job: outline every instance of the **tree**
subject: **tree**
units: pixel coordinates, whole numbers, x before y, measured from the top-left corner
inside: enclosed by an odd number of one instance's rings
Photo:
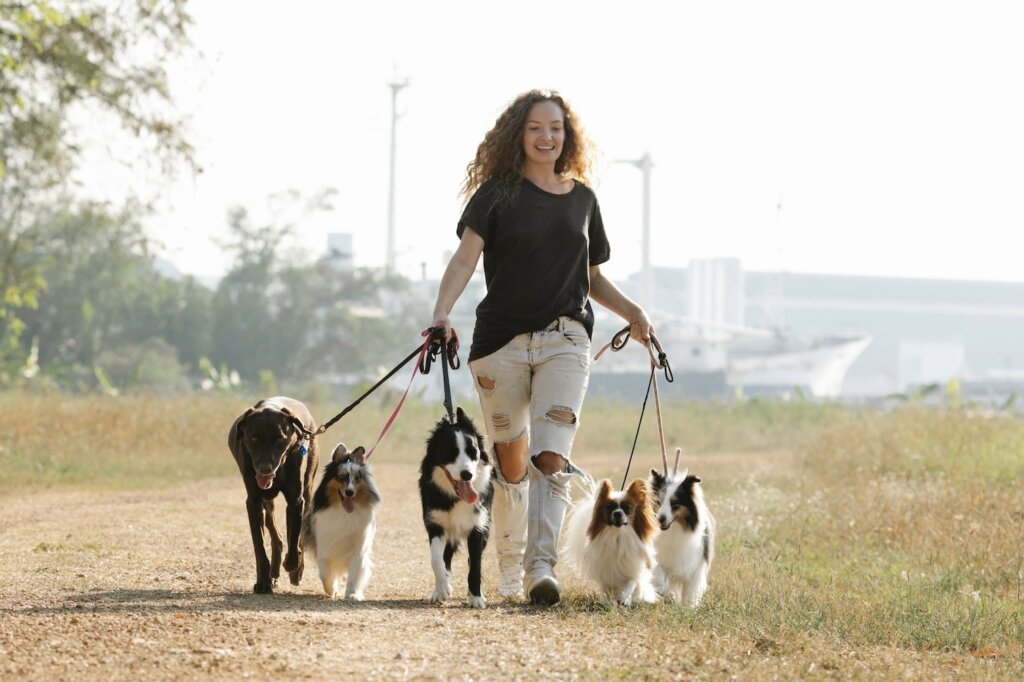
[[[134,156],[158,159],[161,172],[169,172],[182,161],[194,166],[192,151],[180,122],[173,118],[165,62],[188,44],[187,33],[190,23],[185,0],[141,0],[114,2],[23,0],[0,0],[0,340],[10,349],[23,327],[19,311],[35,306],[44,283],[34,266],[39,260],[33,256],[46,245],[41,217],[44,208],[68,190],[67,184],[81,150],[72,121],[108,116],[139,141],[142,151]]]
[[[155,269],[140,220],[143,209],[133,202],[117,212],[98,202],[76,204],[68,202],[41,216],[44,224],[38,228],[48,247],[36,253],[36,260],[29,263],[47,283],[36,308],[23,312],[27,339],[31,339],[40,369],[59,383],[76,387],[90,387],[98,368],[107,372],[117,388],[129,383],[144,383],[137,369],[144,364],[154,365],[153,359],[161,348],[174,348],[174,357],[196,368],[200,358],[209,355],[211,292],[188,278],[181,280],[166,279]],[[171,374],[177,367],[177,360],[168,363],[147,380]]]
[[[285,253],[285,247],[297,223],[312,212],[330,209],[330,190],[306,199],[294,192],[275,198],[271,221],[258,226],[244,208],[234,208],[228,216],[229,240],[224,246],[235,254],[235,265],[219,285],[213,300],[213,364],[236,369],[244,380],[255,383],[263,370],[295,382],[359,372],[393,362],[417,341],[417,315],[391,309],[385,299],[397,300],[409,289],[406,280],[367,270],[351,272],[339,271],[324,262],[309,263],[309,258]]]

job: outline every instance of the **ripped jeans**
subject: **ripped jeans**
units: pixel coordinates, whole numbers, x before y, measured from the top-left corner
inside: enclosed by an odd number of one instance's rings
[[[572,446],[579,424],[579,417],[589,378],[591,343],[582,322],[562,316],[542,330],[518,335],[498,351],[469,363],[479,397],[488,435],[495,444],[511,443],[529,432],[528,458],[546,451],[561,455],[568,463]]]

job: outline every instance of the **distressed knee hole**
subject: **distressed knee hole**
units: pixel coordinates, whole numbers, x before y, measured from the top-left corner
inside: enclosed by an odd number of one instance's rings
[[[495,381],[491,378],[480,374],[477,378],[477,382],[481,389],[488,391],[492,391],[495,387]]]
[[[564,407],[553,407],[545,414],[546,418],[555,423],[566,426],[575,425],[577,420],[575,413],[570,408]]]
[[[491,415],[492,424],[496,430],[506,430],[510,428],[511,424],[510,417],[506,414],[499,413]]]

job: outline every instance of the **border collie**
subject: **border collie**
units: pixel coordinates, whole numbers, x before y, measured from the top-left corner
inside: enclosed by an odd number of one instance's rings
[[[467,543],[469,558],[468,589],[468,607],[485,608],[485,600],[481,591],[481,560],[488,539],[493,495],[492,480],[493,470],[484,446],[483,438],[460,406],[453,424],[446,417],[439,421],[427,440],[425,456],[421,462],[419,486],[424,522],[429,539],[431,563],[435,579],[435,590],[428,598],[429,603],[440,603],[451,596],[451,559],[463,540]]]
[[[613,491],[611,481],[606,479],[601,482],[595,494],[586,497],[577,504],[570,515],[564,552],[567,563],[574,565],[583,577],[596,583],[605,599],[623,606],[630,606],[635,596],[638,601],[650,603],[656,598],[651,582],[651,570],[654,564],[654,541],[655,524],[648,497],[647,484],[643,479],[635,479],[624,492]]]
[[[302,543],[304,550],[315,554],[324,591],[328,598],[333,598],[338,590],[341,579],[347,575],[345,598],[360,601],[364,599],[364,590],[372,571],[371,549],[375,533],[376,519],[381,502],[371,471],[364,459],[364,447],[358,447],[350,453],[342,442],[336,448],[313,497],[312,505],[303,520]]]
[[[700,479],[684,470],[667,478],[652,468],[650,479],[658,523],[662,531],[656,541],[657,557],[654,584],[658,593],[677,602],[682,601],[694,607],[698,607],[707,587],[707,578],[714,556],[715,520],[705,504]]]

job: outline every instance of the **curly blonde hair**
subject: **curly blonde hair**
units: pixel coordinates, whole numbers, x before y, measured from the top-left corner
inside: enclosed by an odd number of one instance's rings
[[[527,114],[536,103],[552,101],[561,108],[564,116],[565,141],[562,152],[555,165],[555,172],[565,178],[575,179],[589,185],[595,154],[594,145],[584,132],[576,113],[564,98],[556,91],[535,89],[521,94],[506,107],[478,147],[474,160],[467,165],[467,175],[460,194],[466,202],[485,181],[495,177],[500,183],[497,195],[499,199],[509,200],[513,198],[520,178],[525,157],[523,146],[523,135]]]

